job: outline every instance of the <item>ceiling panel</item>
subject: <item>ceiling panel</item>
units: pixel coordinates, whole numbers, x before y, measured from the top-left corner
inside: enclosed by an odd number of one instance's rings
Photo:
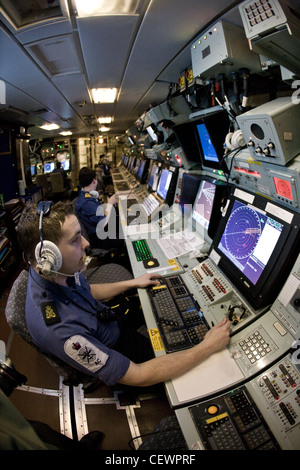
[[[93,18],[82,18],[77,20],[79,36],[89,81],[91,88],[100,87],[119,87],[123,71],[135,29],[138,20],[138,16],[117,16],[109,17],[108,16]]]

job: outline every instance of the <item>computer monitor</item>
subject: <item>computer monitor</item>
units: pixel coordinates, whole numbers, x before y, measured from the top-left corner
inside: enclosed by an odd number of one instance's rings
[[[123,163],[125,167],[128,167],[129,157],[130,156],[124,156],[124,158]]]
[[[131,155],[130,160],[128,166],[128,170],[131,171],[132,171],[132,170],[134,167],[135,162],[136,158],[132,156]]]
[[[228,115],[226,111],[217,111],[204,117],[194,122],[194,130],[198,144],[198,146],[203,170],[204,169],[221,171],[228,174],[228,168],[224,159],[224,145],[226,137],[230,129],[230,123]]]
[[[249,193],[236,188],[231,191],[225,216],[221,220],[217,233],[213,241],[212,250],[214,255],[214,259],[218,259],[218,265],[233,284],[242,294],[254,309],[260,309],[266,307],[274,301],[284,283],[299,252],[300,224],[300,215],[282,207],[275,203],[259,195]]]
[[[141,160],[138,158],[135,163],[134,167],[133,168],[133,174],[137,175],[138,171],[140,166]]]
[[[197,169],[201,169],[201,160],[199,150],[199,146],[196,138],[194,126],[193,121],[189,121],[184,123],[173,126],[172,130],[182,150],[181,161],[182,159],[183,166],[186,170]]]
[[[151,168],[148,180],[148,184],[150,188],[154,191],[156,191],[159,179],[159,171],[160,169],[154,162]]]
[[[48,162],[44,163],[44,173],[50,173],[54,170],[55,166],[55,163],[53,162]]]
[[[189,217],[192,211],[192,207],[193,207],[198,190],[201,180],[201,175],[195,175],[187,173],[183,173],[182,178],[181,186],[181,190],[179,204],[182,211],[186,217]]]
[[[138,170],[137,176],[140,181],[142,181],[145,173],[145,169],[146,161],[144,160],[142,160],[140,166]]]
[[[69,171],[70,169],[70,159],[65,159],[67,160],[62,160],[61,163],[62,168],[66,171]]]
[[[217,230],[222,214],[221,210],[223,206],[225,206],[230,189],[227,183],[207,176],[201,176],[200,184],[198,184],[198,190],[192,210],[192,224],[193,228],[202,234],[205,239],[209,240],[213,239]]]
[[[158,137],[156,133],[155,132],[154,128],[151,125],[146,127],[146,131],[147,131],[152,141],[157,142],[158,142]]]

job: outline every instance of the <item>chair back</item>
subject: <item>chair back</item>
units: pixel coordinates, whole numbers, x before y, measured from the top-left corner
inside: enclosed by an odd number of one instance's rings
[[[56,192],[60,193],[64,191],[64,184],[62,174],[59,172],[55,172],[50,174],[50,179],[52,192]]]
[[[46,354],[35,345],[31,337],[27,326],[25,312],[28,279],[29,275],[27,271],[23,270],[13,284],[6,304],[5,313],[8,325],[10,326],[12,330],[20,336],[35,349],[40,353],[45,356],[48,361],[58,374],[62,376],[66,385],[77,385],[80,383],[91,381],[93,378],[78,371],[54,356]]]
[[[36,185],[42,187],[45,194],[46,195],[48,194],[49,190],[49,182],[46,174],[40,174],[36,175]]]

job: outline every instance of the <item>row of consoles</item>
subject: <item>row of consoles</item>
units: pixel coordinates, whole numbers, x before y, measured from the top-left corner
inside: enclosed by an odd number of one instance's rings
[[[190,450],[219,449],[272,449],[293,450],[300,449],[300,354],[299,349],[300,321],[300,214],[292,208],[212,177],[202,172],[191,172],[180,169],[177,176],[172,205],[166,204],[166,190],[162,199],[148,184],[138,185],[122,161],[113,174],[114,186],[119,195],[119,217],[134,275],[138,276],[146,272],[159,273],[162,277],[159,285],[139,292],[140,299],[153,348],[157,356],[189,348],[201,341],[208,330],[227,316],[231,321],[231,338],[228,346],[178,378],[166,382],[165,386],[170,404],[174,409],[188,446]],[[152,209],[148,199],[155,201]]]

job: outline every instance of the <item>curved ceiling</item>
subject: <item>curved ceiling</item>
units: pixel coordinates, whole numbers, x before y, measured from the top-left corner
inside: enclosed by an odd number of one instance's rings
[[[223,15],[236,24],[242,22],[235,6],[240,2],[229,0],[184,0],[140,0],[134,13],[85,17],[78,17],[72,0],[31,0],[27,2],[20,0],[0,0],[0,79],[5,85],[5,96],[0,105],[0,120],[17,122],[24,126],[34,138],[47,137],[69,129],[75,136],[98,132],[99,126],[97,118],[111,115],[110,133],[116,135],[124,133],[149,107],[166,101],[171,83],[176,84],[181,72],[191,65],[190,46],[194,38],[210,24]],[[117,100],[111,104],[99,104],[92,101],[90,89],[99,87],[116,87],[118,91]],[[55,131],[45,131],[37,127],[46,122],[56,123],[60,128]]]

